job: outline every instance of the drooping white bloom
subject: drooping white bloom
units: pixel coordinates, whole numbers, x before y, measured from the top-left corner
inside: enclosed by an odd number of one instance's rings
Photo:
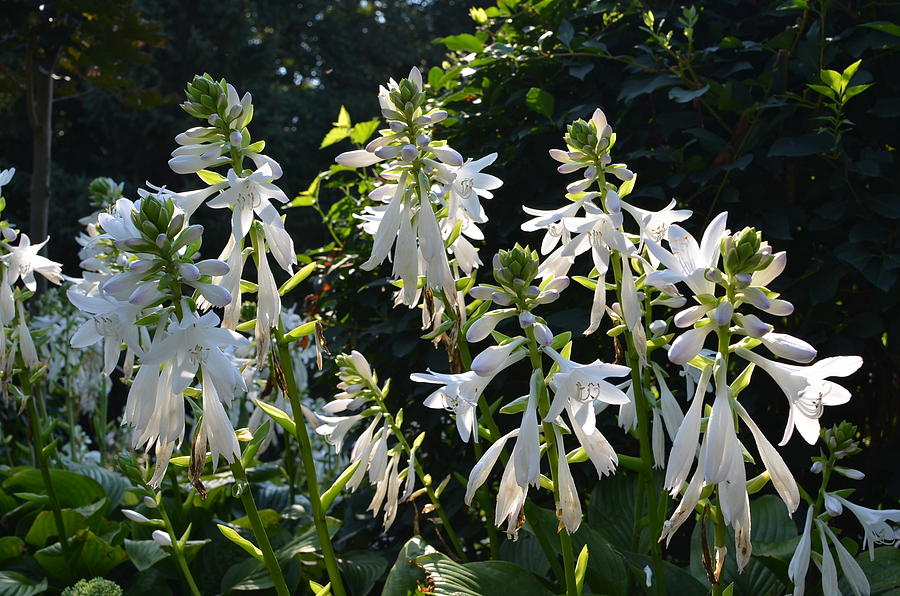
[[[793,596],[802,596],[805,592],[805,581],[810,559],[811,549],[811,529],[813,517],[813,507],[808,507],[803,531],[799,542],[790,561],[788,569],[788,576],[794,584],[793,592]]]
[[[825,379],[835,376],[844,377],[852,374],[862,366],[862,359],[857,356],[843,356],[827,358],[809,366],[801,366],[785,364],[769,360],[743,348],[737,348],[736,353],[742,357],[758,365],[770,375],[788,398],[790,410],[785,432],[780,445],[786,444],[795,428],[809,444],[814,444],[819,435],[820,427],[819,420],[826,406],[843,404],[850,400],[851,394],[846,388]]]
[[[557,504],[557,516],[570,535],[576,532],[580,525],[582,516],[581,504],[569,466],[561,433],[558,426],[554,424],[553,428],[555,436],[557,449],[557,474],[556,481],[558,485],[559,500]]]
[[[856,596],[869,596],[871,590],[869,582],[864,572],[858,563],[828,526],[824,523],[817,520],[817,524],[819,528],[829,539],[833,545],[838,556],[838,560],[843,571],[844,577]],[[823,548],[827,548],[827,544],[825,544],[823,538]]]
[[[107,295],[89,296],[82,293],[76,288],[70,288],[67,292],[68,298],[77,308],[91,316],[71,337],[71,346],[78,348],[83,348],[104,340],[104,373],[110,374],[117,364],[123,341],[131,351],[140,351],[139,329],[134,324],[140,315],[143,307],[127,302],[119,301]]]
[[[450,169],[455,175],[449,186],[450,201],[455,201],[472,217],[475,222],[486,223],[487,219],[478,197],[489,199],[493,198],[491,191],[501,187],[503,183],[498,177],[481,172],[483,169],[493,164],[498,157],[497,153],[493,153],[477,160],[466,160],[461,167]]]
[[[429,372],[409,375],[412,381],[443,385],[427,397],[424,402],[424,406],[435,409],[445,409],[456,414],[456,425],[462,440],[467,443],[474,433],[477,441],[477,422],[475,414],[479,396],[498,373],[510,365],[525,357],[525,352],[517,351],[510,354],[503,365],[495,369],[493,373],[486,376],[482,376],[473,371],[452,374]]]
[[[713,294],[715,284],[705,278],[706,269],[716,267],[719,259],[721,241],[727,234],[727,212],[723,212],[714,218],[707,227],[698,246],[694,237],[678,225],[669,225],[666,236],[669,246],[669,250],[664,249],[660,244],[649,238],[645,239],[646,244],[652,253],[670,272],[679,276],[681,281],[685,282],[695,294]]]
[[[277,210],[269,201],[273,199],[285,204],[288,200],[284,192],[270,181],[275,178],[271,164],[266,163],[247,177],[240,177],[231,169],[228,173],[228,187],[206,204],[213,208],[232,208],[232,236],[237,240],[245,237],[249,231],[255,215],[259,217],[265,234],[266,242],[279,265],[289,273],[293,273],[293,267],[297,262],[292,239],[285,229],[284,224]]]
[[[13,177],[15,173],[15,168],[11,168],[4,170],[0,171],[0,196],[2,196],[2,187],[6,185],[10,182]]]
[[[895,530],[886,522],[900,522],[900,509],[892,509],[876,510],[857,505],[838,495],[832,495],[855,516],[863,528],[864,532],[863,548],[869,548],[870,560],[874,561],[874,550],[876,544],[892,544],[895,540]]]
[[[34,291],[37,287],[34,272],[39,273],[54,284],[62,283],[61,265],[37,253],[48,243],[49,238],[33,246],[27,234],[21,233],[18,246],[8,245],[9,253],[0,255],[0,259],[6,264],[8,272],[6,283],[13,285],[20,277],[28,290]]]

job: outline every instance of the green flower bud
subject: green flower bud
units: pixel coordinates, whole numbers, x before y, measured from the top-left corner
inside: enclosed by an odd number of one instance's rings
[[[748,227],[723,239],[721,246],[725,271],[730,275],[749,274],[765,268],[773,259],[770,248],[762,240],[761,233],[753,228]]]

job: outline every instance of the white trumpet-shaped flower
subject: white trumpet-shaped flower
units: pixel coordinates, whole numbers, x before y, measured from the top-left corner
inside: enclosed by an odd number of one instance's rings
[[[842,356],[826,358],[810,366],[791,365],[769,360],[743,348],[738,348],[735,353],[759,366],[769,374],[788,398],[790,410],[784,435],[779,445],[787,444],[795,428],[809,444],[814,444],[818,438],[820,430],[819,418],[822,416],[825,406],[840,405],[850,400],[851,394],[846,388],[826,379],[833,376],[843,377],[851,375],[861,367],[863,360],[857,356]]]

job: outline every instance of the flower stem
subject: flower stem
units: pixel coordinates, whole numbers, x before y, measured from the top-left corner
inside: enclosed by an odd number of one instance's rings
[[[419,461],[414,460],[415,473],[425,488],[434,509],[438,513],[445,531],[459,559],[464,562],[468,562],[468,558],[464,551],[462,544],[455,530],[452,526],[445,510],[441,504],[439,498]],[[376,401],[383,413],[392,433],[406,454],[410,455],[411,447],[401,429],[397,426],[395,418],[385,405],[385,397],[381,389],[376,384],[366,383],[372,391]]]
[[[274,330],[278,348],[278,359],[284,382],[282,389],[290,400],[295,427],[295,434],[298,444],[307,482],[308,494],[312,510],[314,523],[334,596],[345,596],[345,591],[337,560],[328,529],[325,512],[322,506],[317,474],[312,449],[305,418],[302,413],[299,397],[300,393],[294,374],[293,361],[288,347],[284,342],[283,333],[279,330]]]
[[[563,528],[558,532],[563,562],[563,567],[566,591],[566,596],[578,596],[576,583],[575,570],[576,563],[570,534],[567,529]],[[544,435],[547,442],[553,487],[555,503],[560,504],[560,499],[558,481],[558,463],[554,455],[557,451],[556,439],[551,423],[544,421],[543,426]]]
[[[162,517],[167,532],[172,542],[172,548],[175,559],[178,566],[190,591],[193,596],[200,596],[200,592],[191,573],[184,556],[183,547],[179,542],[170,519],[160,498],[158,501],[159,506],[158,508]]]
[[[717,505],[714,510],[714,524],[715,528],[714,543],[716,554],[716,571],[714,575],[715,581],[712,585],[712,595],[719,596],[723,593],[724,588],[720,573],[724,565],[720,566],[719,557],[724,557],[726,552],[726,541],[727,535],[725,522],[718,496],[718,487],[717,490]],[[716,328],[718,343],[717,351],[722,361],[722,366],[727,374],[731,333],[727,324]],[[732,288],[728,287],[728,298],[733,302]]]
[[[24,392],[28,395],[26,399],[28,413],[34,445],[36,460],[50,503],[59,539],[67,566],[71,564],[69,545],[61,509],[52,480],[46,457],[44,453],[44,447],[40,421],[30,381],[27,377],[28,373],[27,369],[20,376]]]
[[[289,596],[289,592],[281,569],[262,522],[244,469],[240,459],[236,459],[231,465],[232,472],[237,482],[246,485],[241,492],[240,498],[249,519],[259,547],[263,554],[264,562],[271,576],[276,592],[280,596]]]

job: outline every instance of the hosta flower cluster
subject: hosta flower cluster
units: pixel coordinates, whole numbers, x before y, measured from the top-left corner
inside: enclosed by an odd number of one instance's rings
[[[233,86],[205,75],[189,83],[184,110],[207,123],[178,135],[170,166],[177,174],[197,173],[207,187],[181,192],[151,185],[134,201],[123,196],[88,220],[81,253],[85,274],[67,293],[73,304],[93,317],[72,336],[72,346],[83,347],[103,341],[107,375],[117,365],[123,345],[127,351],[125,372],[130,375],[132,359],[136,357],[140,367],[133,377],[122,422],[133,427],[133,446],[157,452],[157,468],[150,485],[159,486],[173,450],[184,440],[186,419],[185,399],[190,399],[202,411],[193,442],[191,473],[197,479],[208,449],[215,466],[220,457],[231,464],[240,454],[237,438],[226,408],[237,392],[247,391],[247,362],[236,350],[246,349],[250,341],[235,330],[241,313],[241,277],[246,257],[251,252],[257,266],[257,314],[255,328],[256,367],[261,368],[268,358],[272,330],[280,325],[281,301],[266,252],[271,252],[278,264],[290,274],[296,261],[293,244],[270,198],[287,201],[285,194],[273,183],[283,172],[275,160],[261,153],[264,142],[251,143],[248,127],[254,110],[249,92],[240,98]],[[209,208],[231,208],[231,233],[219,259],[201,256],[203,226],[190,221],[205,203]],[[243,168],[246,157],[257,166],[252,172]],[[244,248],[246,236],[251,235],[252,252]],[[228,165],[224,177],[211,169]],[[224,308],[224,318],[209,309]]]
[[[457,303],[455,278],[460,271],[468,275],[482,263],[471,240],[483,240],[483,235],[478,225],[488,221],[480,199],[493,197],[491,191],[500,187],[503,181],[481,171],[494,162],[498,155],[492,154],[476,160],[466,159],[444,141],[434,139],[438,124],[447,118],[447,111],[428,105],[420,71],[414,67],[407,77],[398,83],[392,79],[379,89],[378,100],[387,125],[364,149],[341,153],[336,160],[339,164],[351,167],[362,167],[382,163],[378,176],[385,182],[369,194],[369,199],[383,204],[366,208],[361,216],[364,221],[363,229],[374,236],[373,252],[362,268],[371,270],[392,253],[393,277],[403,282],[397,301],[412,306],[419,301],[419,276],[424,277],[427,288],[440,292],[447,305]]]
[[[769,287],[786,268],[786,253],[774,251],[752,227],[730,233],[725,212],[713,217],[699,242],[680,225],[692,216],[673,201],[657,212],[630,199],[637,179],[633,171],[611,157],[617,136],[599,108],[589,120],[578,120],[567,126],[564,148],[549,151],[562,173],[580,176],[566,188],[566,203],[557,209],[524,208],[530,218],[521,227],[526,232],[543,231],[540,254],[520,245],[493,258],[493,284],[468,285],[473,302],[466,306],[465,341],[475,344],[494,338],[462,371],[413,373],[412,380],[438,386],[425,400],[425,407],[444,409],[453,415],[462,441],[490,440],[469,476],[465,501],[471,505],[501,458],[503,463],[493,520],[514,536],[525,520],[525,504],[530,488],[551,487],[561,525],[569,535],[577,531],[584,515],[569,464],[590,460],[599,478],[615,472],[620,457],[599,428],[598,417],[610,405],[618,406],[618,425],[639,439],[639,464],[630,458],[647,487],[638,508],[660,540],[668,540],[694,512],[710,508],[716,525],[715,558],[703,561],[712,585],[721,582],[726,552],[724,526],[733,527],[738,571],[747,566],[752,552],[749,495],[770,482],[790,514],[797,510],[802,494],[785,460],[750,415],[764,405],[740,400],[755,367],[767,372],[788,399],[788,415],[780,445],[787,444],[795,429],[809,445],[818,441],[824,406],[847,403],[851,393],[829,378],[851,376],[863,363],[857,356],[839,356],[816,361],[815,347],[775,328],[794,308]],[[443,110],[425,111],[421,78],[415,68],[408,78],[381,91],[379,98],[390,127],[365,149],[341,154],[337,162],[358,167],[391,160],[379,174],[391,182],[377,188],[369,197],[389,204],[365,209],[363,228],[376,237],[366,269],[381,263],[395,243],[393,276],[403,279],[402,303],[415,303],[414,283],[422,273],[428,286],[449,296],[474,266],[464,266],[451,227],[465,231],[487,219],[481,207],[454,209],[465,165],[456,153],[432,141],[430,125],[445,116]],[[542,310],[567,288],[571,278],[593,291],[586,335],[596,332],[608,315],[609,334],[622,349],[624,361],[581,364],[572,357],[571,333],[553,333]],[[531,368],[528,394],[501,405],[500,414],[519,416],[510,431],[502,433],[485,406],[485,393],[498,375],[525,375],[509,371],[527,366]],[[664,488],[679,502],[667,521],[661,516],[651,468],[665,468]],[[688,402],[684,408],[670,388],[673,371],[685,376]],[[748,478],[746,442],[751,436],[759,456],[760,474]],[[648,585],[661,579],[660,555],[654,545]],[[354,458],[369,448],[377,419],[354,448]],[[831,578],[824,538],[834,536],[822,524],[823,572]],[[442,244],[447,244],[460,268],[447,269]],[[442,235],[435,234],[432,209],[445,216]],[[860,574],[837,548],[848,577]],[[807,537],[798,548],[798,561],[809,554]],[[468,214],[461,225],[456,213]]]

